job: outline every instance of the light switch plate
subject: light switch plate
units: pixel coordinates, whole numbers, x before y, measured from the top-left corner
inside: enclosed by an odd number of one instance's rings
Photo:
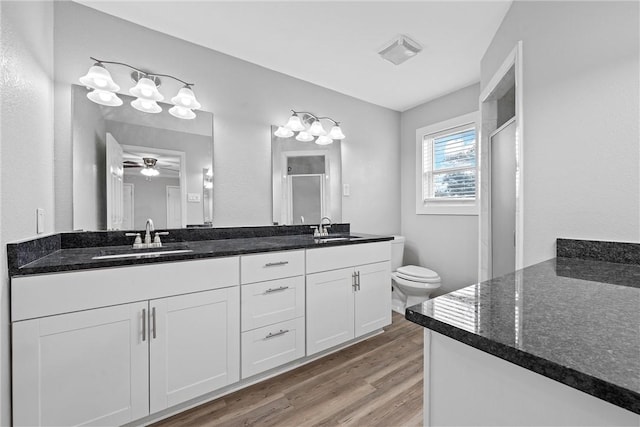
[[[350,196],[350,185],[348,184],[343,184],[343,196],[347,197]]]
[[[45,225],[45,213],[44,209],[40,208],[36,208],[36,217],[37,221],[36,226],[36,230],[37,234],[41,234],[44,233]]]
[[[201,201],[201,197],[199,193],[188,193],[187,196],[187,200],[188,202],[197,203]]]

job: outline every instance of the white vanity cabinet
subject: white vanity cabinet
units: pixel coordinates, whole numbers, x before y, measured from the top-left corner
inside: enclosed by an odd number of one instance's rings
[[[19,277],[12,280],[13,425],[116,425],[126,423],[233,383],[239,380],[240,329],[239,318],[239,259],[235,257]],[[44,303],[42,294],[49,295],[49,304]],[[37,295],[30,303],[28,298]]]
[[[149,414],[148,342],[143,341],[142,315],[147,306],[146,301],[16,322],[13,326],[13,424],[17,426],[91,425],[119,425]]]
[[[149,353],[150,363],[149,367],[150,413],[156,412],[239,381],[240,341],[240,326],[237,315],[239,306],[239,290],[238,286],[153,300],[149,302]]]
[[[241,319],[242,335],[241,339],[242,357],[241,371],[243,379],[282,365],[305,356],[305,282],[304,278],[305,258],[305,250],[276,252],[241,256]]]
[[[391,324],[390,242],[379,242],[366,244],[330,247],[308,250],[306,259],[307,305],[306,321],[307,329],[307,355],[314,354]]]

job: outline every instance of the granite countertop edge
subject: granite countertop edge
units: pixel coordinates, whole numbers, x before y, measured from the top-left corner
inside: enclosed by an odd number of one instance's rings
[[[460,342],[541,375],[635,413],[640,415],[640,393],[581,372],[549,360],[459,328],[439,321],[430,317],[407,308],[405,314],[405,319]]]
[[[98,247],[83,248],[88,252],[78,256],[78,262],[69,261],[65,263],[53,263],[49,265],[36,265],[45,257],[39,258],[25,265],[9,269],[9,277],[20,277],[32,275],[120,267],[184,261],[226,257],[249,254],[307,249],[311,249],[380,242],[393,240],[393,236],[368,235],[363,233],[352,233],[362,237],[341,241],[332,241],[317,243],[313,240],[302,242],[283,244],[275,244],[269,247],[257,246],[253,248],[242,245],[238,248],[220,250],[201,248],[188,253],[170,254],[157,256],[136,258],[135,257],[104,260],[87,261],[87,257],[89,257],[102,248]],[[236,239],[222,239],[227,245],[235,240],[246,242],[246,237]],[[270,237],[255,237],[256,241],[267,242]],[[57,249],[56,253],[61,254],[70,249]],[[206,241],[197,241],[198,245],[206,245]],[[211,246],[219,240],[211,240]],[[187,245],[191,242],[182,242]]]

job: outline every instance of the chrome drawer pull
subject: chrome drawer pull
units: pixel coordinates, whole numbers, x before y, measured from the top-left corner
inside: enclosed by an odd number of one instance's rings
[[[281,291],[285,290],[289,288],[289,286],[280,286],[282,287],[274,288],[270,288],[265,291],[265,293],[269,293]]]
[[[283,335],[289,332],[289,330],[281,330],[278,332],[274,333],[270,333],[264,338],[267,339],[272,338],[278,336]]]
[[[156,339],[156,308],[154,307],[152,308],[153,332],[153,338]]]
[[[265,264],[265,267],[281,266],[285,265],[289,263],[288,261],[282,261],[278,262],[274,262]]]

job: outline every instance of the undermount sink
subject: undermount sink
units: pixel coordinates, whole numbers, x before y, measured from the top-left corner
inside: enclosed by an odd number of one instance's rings
[[[321,243],[327,242],[342,241],[347,241],[360,238],[360,236],[351,235],[345,236],[329,235],[327,236],[323,236],[315,237],[315,239],[319,241]]]
[[[165,250],[159,249],[161,250],[147,251],[142,251],[123,253],[105,255],[101,255],[92,257],[93,260],[107,260],[111,259],[132,258],[149,258],[158,257],[164,255],[178,254],[194,252],[192,249],[169,249]]]

